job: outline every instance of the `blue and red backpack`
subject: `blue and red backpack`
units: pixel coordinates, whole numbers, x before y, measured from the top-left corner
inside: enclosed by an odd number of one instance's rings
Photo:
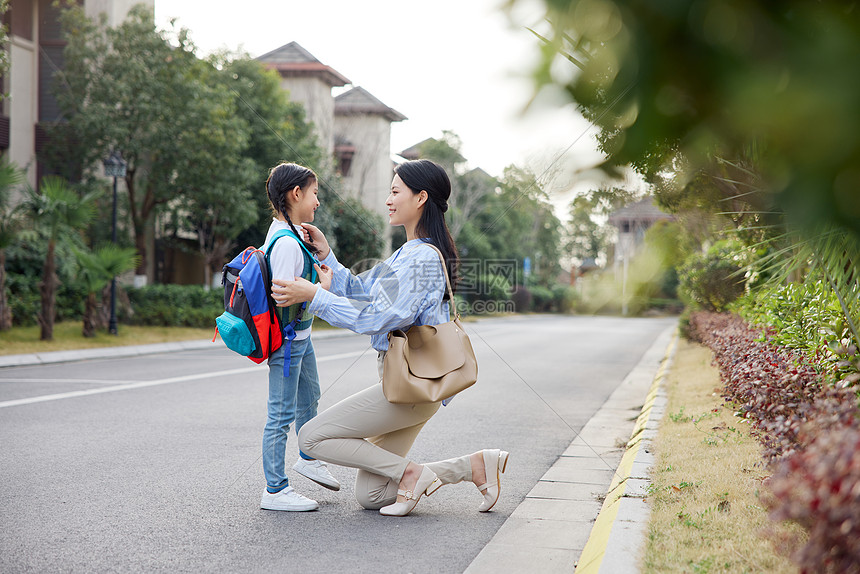
[[[301,322],[306,303],[302,303],[293,320],[288,322],[271,295],[271,269],[269,261],[271,251],[276,241],[282,237],[289,236],[297,240],[304,253],[306,273],[309,267],[311,283],[316,281],[316,272],[312,264],[318,262],[294,233],[281,229],[272,238],[264,252],[254,247],[248,247],[222,268],[222,284],[224,288],[224,313],[216,318],[216,338],[219,333],[228,348],[258,364],[267,359],[286,342],[284,366],[284,376],[289,374],[289,350],[296,333],[296,325]]]

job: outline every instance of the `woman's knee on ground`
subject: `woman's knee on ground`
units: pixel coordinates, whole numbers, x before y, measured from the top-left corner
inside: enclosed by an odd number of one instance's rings
[[[391,504],[396,501],[396,485],[393,486],[387,478],[364,471],[359,470],[356,477],[355,488],[355,496],[358,503],[364,508],[370,510],[378,510],[383,507]]]
[[[315,431],[317,427],[315,423],[315,419],[312,419],[304,424],[298,433],[297,437],[299,449],[306,454],[315,458],[314,452],[320,443],[320,439],[315,436]]]

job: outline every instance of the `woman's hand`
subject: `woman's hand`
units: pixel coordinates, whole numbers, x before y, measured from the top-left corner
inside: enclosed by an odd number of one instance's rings
[[[316,226],[306,223],[302,223],[301,226],[306,240],[314,244],[319,250],[319,258],[323,259],[328,256],[331,250],[326,238],[322,232]]]
[[[333,270],[325,264],[313,264],[317,272],[319,281],[320,287],[330,292],[330,288],[333,275]]]
[[[312,283],[301,277],[298,277],[293,281],[282,279],[273,279],[272,295],[278,307],[285,307],[299,303],[311,301],[320,286]]]

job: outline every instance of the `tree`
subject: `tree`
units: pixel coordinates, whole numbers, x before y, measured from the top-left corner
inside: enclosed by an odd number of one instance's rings
[[[214,82],[211,64],[199,60],[186,30],[158,32],[150,8],[140,5],[131,9],[127,19],[116,28],[108,28],[103,17],[99,25],[86,17],[82,7],[72,5],[63,11],[62,22],[67,42],[64,71],[58,75],[54,92],[68,122],[52,127],[53,145],[43,154],[54,170],[78,170],[85,180],[95,179],[101,159],[116,149],[128,163],[125,180],[135,244],[139,256],[138,275],[145,274],[151,253],[154,216],[166,206],[176,209],[189,209],[189,196],[202,190],[209,194],[193,203],[199,204],[213,198],[212,190],[229,191],[227,182],[234,183],[234,177],[249,173],[240,153],[248,140],[247,126],[237,114],[232,92]],[[217,241],[207,236],[201,245],[214,253]],[[217,196],[229,202],[231,194]],[[233,205],[248,199],[239,197]]]
[[[41,308],[38,318],[41,327],[40,340],[52,340],[55,315],[55,297],[57,285],[55,258],[55,252],[58,239],[65,233],[74,232],[84,227],[93,216],[96,194],[90,193],[80,196],[61,179],[56,177],[47,177],[42,179],[39,192],[28,187],[22,206],[23,211],[36,226],[47,241],[47,251],[40,284]]]
[[[321,193],[327,183],[333,180],[325,158],[325,153],[319,146],[312,128],[307,122],[304,107],[299,103],[289,101],[287,94],[281,87],[279,73],[267,69],[259,62],[243,54],[217,54],[209,60],[219,72],[219,82],[231,92],[235,99],[235,116],[244,119],[248,132],[247,144],[241,152],[241,156],[253,162],[253,175],[241,184],[255,206],[256,217],[248,217],[248,223],[238,236],[238,244],[243,247],[249,245],[260,246],[265,238],[272,212],[265,188],[265,180],[271,168],[283,161],[293,162],[308,166],[315,171],[320,179]]]
[[[360,262],[368,260],[375,260],[381,256],[384,245],[381,230],[385,223],[380,215],[364,207],[358,199],[334,197],[331,192],[325,192],[323,199],[325,201],[328,218],[335,223],[330,234],[334,239],[338,259],[344,266],[351,267]]]
[[[739,179],[738,192],[757,204],[783,208],[794,226],[811,229],[831,225],[860,236],[860,202],[856,201],[860,144],[853,127],[860,124],[860,84],[848,69],[860,49],[860,18],[855,7],[838,2],[763,1],[723,4],[700,4],[660,0],[649,3],[571,1],[546,3],[550,26],[544,58],[535,75],[542,84],[560,76],[547,73],[559,55],[580,70],[563,86],[585,115],[601,128],[600,142],[610,165],[631,165],[651,179],[674,168],[681,157],[687,179],[720,166],[720,159],[741,167],[739,160],[752,146],[763,150],[755,164],[759,184],[751,188]]]
[[[498,187],[498,181],[479,168],[468,171],[464,168],[466,161],[461,152],[462,144],[460,137],[454,131],[444,130],[442,139],[430,139],[422,143],[419,149],[419,156],[423,159],[428,159],[437,163],[445,169],[451,181],[452,191],[449,201],[449,210],[446,218],[450,232],[456,243],[466,222],[480,210],[482,199]]]
[[[18,167],[3,160],[0,164],[0,331],[9,329],[12,325],[12,318],[11,309],[8,303],[6,280],[6,250],[14,241],[20,229],[22,222],[19,212],[13,209],[11,204],[12,194],[24,179],[24,173]]]
[[[582,260],[589,258],[596,259],[605,254],[613,236],[613,231],[607,221],[608,216],[614,211],[623,207],[636,199],[636,193],[617,187],[604,187],[599,189],[589,191],[574,198],[569,205],[569,212],[570,220],[565,233],[566,237],[565,250],[569,256]]]
[[[0,50],[0,77],[5,77],[9,69],[9,53],[7,49],[5,49],[9,41],[8,30],[5,24],[1,24],[0,27],[0,46],[4,46],[4,49]],[[9,9],[9,0],[0,0],[0,17],[5,23],[6,19],[5,16]],[[0,103],[6,98],[6,93],[0,93]]]
[[[553,213],[553,208],[545,191],[541,188],[534,175],[526,170],[510,165],[504,172],[498,190],[484,196],[476,213],[463,227],[458,244],[462,258],[470,260],[471,266],[493,261],[516,262],[518,270],[515,277],[511,277],[512,282],[522,283],[522,263],[528,257],[534,264],[535,280],[545,285],[552,285],[560,268],[561,223]]]
[[[95,337],[99,314],[97,307],[97,292],[103,289],[114,277],[132,269],[136,266],[137,257],[133,248],[123,248],[109,244],[94,251],[72,249],[80,267],[80,273],[79,277],[85,287],[87,295],[84,312],[82,333],[84,337]]]

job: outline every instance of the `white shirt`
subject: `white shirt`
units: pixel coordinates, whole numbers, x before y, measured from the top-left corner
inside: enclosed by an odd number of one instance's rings
[[[270,255],[270,265],[272,273],[272,279],[284,279],[292,281],[297,277],[301,277],[305,263],[304,252],[296,240],[292,237],[281,237],[275,244]],[[281,230],[293,231],[285,221],[273,219],[268,231],[263,249],[264,253],[274,234]],[[303,340],[310,336],[312,328],[297,330],[295,340]],[[305,317],[309,316],[310,312],[306,307]]]

